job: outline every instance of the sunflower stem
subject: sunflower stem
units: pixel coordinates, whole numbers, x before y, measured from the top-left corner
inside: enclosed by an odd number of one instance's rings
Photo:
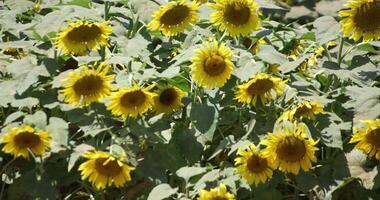
[[[328,48],[326,44],[324,44],[323,47],[325,50],[325,54],[327,55],[328,59],[328,61],[332,62],[330,61],[332,61],[332,57],[329,51],[328,52]]]
[[[106,22],[109,18],[109,13],[111,6],[110,2],[106,1],[105,0],[104,8],[105,6],[104,19]]]
[[[341,38],[338,54],[338,60],[337,58],[338,64],[339,69],[341,66],[341,65],[343,58],[343,54],[342,56],[344,43],[344,38],[342,35]]]

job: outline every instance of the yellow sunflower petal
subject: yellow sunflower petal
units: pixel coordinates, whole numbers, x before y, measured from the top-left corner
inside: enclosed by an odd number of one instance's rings
[[[123,160],[119,160],[119,159],[106,152],[100,151],[89,151],[84,154],[84,157],[88,159],[88,160],[81,164],[78,169],[81,171],[82,180],[88,179],[89,182],[99,190],[105,189],[105,188],[110,186],[115,185],[115,187],[121,187],[131,180],[130,172],[134,170],[134,168],[126,164]]]
[[[315,151],[319,150],[314,146],[318,143],[311,138],[308,138],[305,132],[305,127],[294,123],[292,127],[283,127],[275,129],[275,133],[270,133],[266,139],[260,142],[267,147],[262,151],[263,157],[267,158],[281,171],[295,174],[299,173],[300,169],[307,171],[311,168],[311,162],[316,162]]]
[[[149,92],[149,88],[141,88],[136,85],[134,87],[119,90],[118,92],[114,92],[111,96],[110,102],[107,108],[111,111],[113,115],[124,117],[122,118],[132,117],[136,118],[138,116],[142,115],[153,108],[154,104],[154,97],[157,96],[153,93]]]
[[[192,60],[193,64],[191,66],[191,70],[192,78],[196,83],[202,87],[207,88],[211,88],[222,87],[227,81],[231,76],[234,66],[232,62],[232,51],[227,47],[223,44],[219,44],[215,41],[211,43],[206,43],[202,48],[195,50],[196,56]]]
[[[107,20],[101,23],[84,20],[77,20],[77,21],[69,23],[69,26],[58,33],[58,36],[54,39],[54,43],[58,49],[62,50],[64,53],[68,54],[83,55],[87,51],[97,50],[104,46],[108,46],[108,37],[112,32],[112,28],[109,26]]]
[[[200,5],[196,2],[187,2],[184,0],[180,0],[178,1],[172,1],[167,4],[160,7],[159,10],[154,13],[152,17],[153,17],[152,21],[147,25],[148,29],[155,31],[161,31],[164,35],[169,36],[174,36],[184,31],[188,28],[193,24],[197,23],[199,16],[198,10]]]
[[[255,0],[215,0],[215,3],[208,3],[209,7],[215,10],[211,15],[211,23],[215,26],[219,27],[219,30],[227,32],[230,36],[244,35],[248,35],[259,28],[259,23],[260,23],[258,7],[259,7]]]
[[[370,157],[374,157],[374,155],[376,159],[380,160],[379,156],[380,152],[380,119],[377,119],[373,120],[365,120],[361,122],[367,126],[366,128],[360,128],[354,127],[354,133],[350,141],[350,143],[356,143],[355,148],[361,150],[365,153]]]
[[[342,31],[345,35],[357,41],[362,38],[364,42],[367,42],[380,39],[380,21],[378,20],[380,17],[380,0],[351,0],[345,5],[346,9],[340,11],[339,14],[341,18],[340,22]]]
[[[98,101],[107,96],[110,95],[112,88],[110,82],[115,77],[112,75],[107,75],[108,71],[108,67],[107,67],[102,64],[98,65],[85,65],[70,73],[68,78],[63,80],[64,83],[60,92],[64,97],[65,102],[73,105],[86,106],[94,102]]]
[[[43,156],[46,152],[50,150],[51,138],[50,134],[45,131],[38,131],[28,125],[23,125],[20,127],[11,128],[8,132],[4,134],[0,141],[0,142],[5,144],[1,151],[8,153],[16,157],[22,157],[29,160],[29,151],[31,151],[34,155],[39,156]]]

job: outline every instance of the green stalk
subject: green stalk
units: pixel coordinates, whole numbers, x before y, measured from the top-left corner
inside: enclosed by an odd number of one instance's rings
[[[342,35],[339,48],[338,57],[337,62],[338,60],[338,66],[340,69],[341,65],[343,58],[343,53],[342,55],[343,51],[344,42],[344,38]]]

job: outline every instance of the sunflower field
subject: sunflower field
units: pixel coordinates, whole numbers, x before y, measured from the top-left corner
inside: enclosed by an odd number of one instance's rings
[[[0,0],[0,200],[125,200],[234,200],[321,199],[350,200],[380,199],[380,0]]]

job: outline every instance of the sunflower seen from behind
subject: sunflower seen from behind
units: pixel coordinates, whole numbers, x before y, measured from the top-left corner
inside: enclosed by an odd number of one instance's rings
[[[226,46],[222,43],[220,44],[216,41],[205,43],[201,48],[195,50],[196,55],[192,58],[191,73],[192,78],[199,86],[212,89],[218,87],[222,87],[227,81],[231,77],[234,66],[232,62],[232,53],[231,49]]]
[[[362,122],[366,127],[362,128],[354,127],[354,133],[351,138],[350,143],[356,143],[355,148],[359,149],[365,153],[370,157],[374,157],[378,160],[380,160],[380,119],[377,119],[373,120],[363,120]]]
[[[112,87],[110,82],[114,79],[114,75],[108,75],[109,67],[103,64],[95,64],[93,65],[84,65],[72,72],[70,72],[68,77],[62,80],[63,84],[60,92],[64,97],[64,101],[69,104],[74,105],[82,106],[86,106],[94,102],[98,101],[107,96],[111,94]]]
[[[130,174],[135,168],[125,163],[125,157],[117,157],[106,152],[102,151],[88,151],[82,156],[88,160],[79,166],[79,170],[81,173],[82,180],[88,180],[96,189],[101,190],[113,185],[118,188],[122,187],[128,182],[132,179]]]
[[[279,120],[291,121],[296,120],[301,120],[305,118],[314,120],[316,116],[316,115],[324,113],[323,112],[323,106],[320,102],[316,101],[308,101],[306,100],[299,103],[291,109],[287,110],[280,116]]]
[[[237,157],[235,159],[235,171],[239,174],[246,180],[248,184],[252,185],[253,183],[256,187],[260,183],[264,183],[273,176],[273,167],[272,163],[268,159],[263,157],[259,149],[253,144],[252,144],[246,148],[240,148],[237,153]]]
[[[213,188],[210,190],[209,191],[205,190],[201,190],[199,194],[199,196],[197,200],[235,200],[235,196],[227,191],[227,188],[225,184],[222,183],[218,186],[220,187]]]
[[[111,111],[113,115],[117,116],[121,116],[123,118],[131,117],[135,118],[142,115],[153,108],[154,104],[154,98],[156,95],[149,90],[155,85],[146,88],[142,88],[135,84],[133,87],[121,89],[119,91],[115,92],[111,95],[109,104],[106,108]]]
[[[182,102],[182,98],[187,94],[180,89],[174,86],[158,86],[158,90],[154,92],[156,93],[156,95],[154,99],[155,101],[154,110],[158,113],[170,113],[176,111],[182,107],[183,106]]]
[[[92,51],[100,49],[100,47],[104,46],[108,46],[108,36],[112,33],[112,29],[109,25],[107,21],[101,22],[102,23],[95,22],[88,20],[79,20],[72,22],[68,23],[68,27],[59,32],[57,37],[54,39],[54,43],[60,51],[61,49],[65,54],[83,55],[88,51]]]
[[[338,13],[341,18],[340,23],[343,34],[357,41],[358,41],[362,38],[364,42],[368,42],[380,39],[380,0],[351,0],[344,6],[347,7]]]
[[[315,153],[318,149],[316,146],[318,142],[307,136],[306,131],[307,127],[303,124],[299,124],[293,123],[291,127],[282,126],[276,127],[274,133],[268,133],[267,138],[260,143],[266,146],[266,147],[262,152],[263,157],[267,158],[273,163],[276,168],[283,172],[298,174],[301,169],[305,171],[309,171],[312,166],[312,162],[316,162],[317,160]]]
[[[195,2],[188,2],[184,0],[180,0],[176,1],[172,1],[165,5],[160,6],[159,10],[154,13],[152,17],[153,17],[152,21],[147,25],[148,29],[155,31],[161,31],[163,35],[170,36],[175,36],[184,31],[190,27],[198,21],[199,15],[198,11],[199,7],[199,3]]]
[[[248,35],[259,28],[259,23],[260,23],[258,7],[259,7],[255,0],[215,0],[215,3],[208,3],[209,7],[215,10],[211,15],[211,19],[210,20],[213,25],[219,27],[219,31],[226,31],[228,35],[233,36],[244,35],[244,36]]]
[[[237,86],[238,88],[235,94],[235,99],[239,102],[245,104],[249,104],[256,105],[257,100],[260,99],[261,103],[265,104],[273,100],[284,93],[286,82],[279,78],[269,75],[265,73],[260,73],[255,75],[246,83]]]
[[[34,156],[42,156],[46,154],[50,149],[51,141],[51,137],[49,133],[45,131],[39,131],[28,125],[21,125],[23,126],[11,128],[8,132],[3,135],[0,141],[0,143],[5,144],[1,151],[12,155],[16,158],[18,157],[22,157],[29,160],[30,152],[34,154]]]

